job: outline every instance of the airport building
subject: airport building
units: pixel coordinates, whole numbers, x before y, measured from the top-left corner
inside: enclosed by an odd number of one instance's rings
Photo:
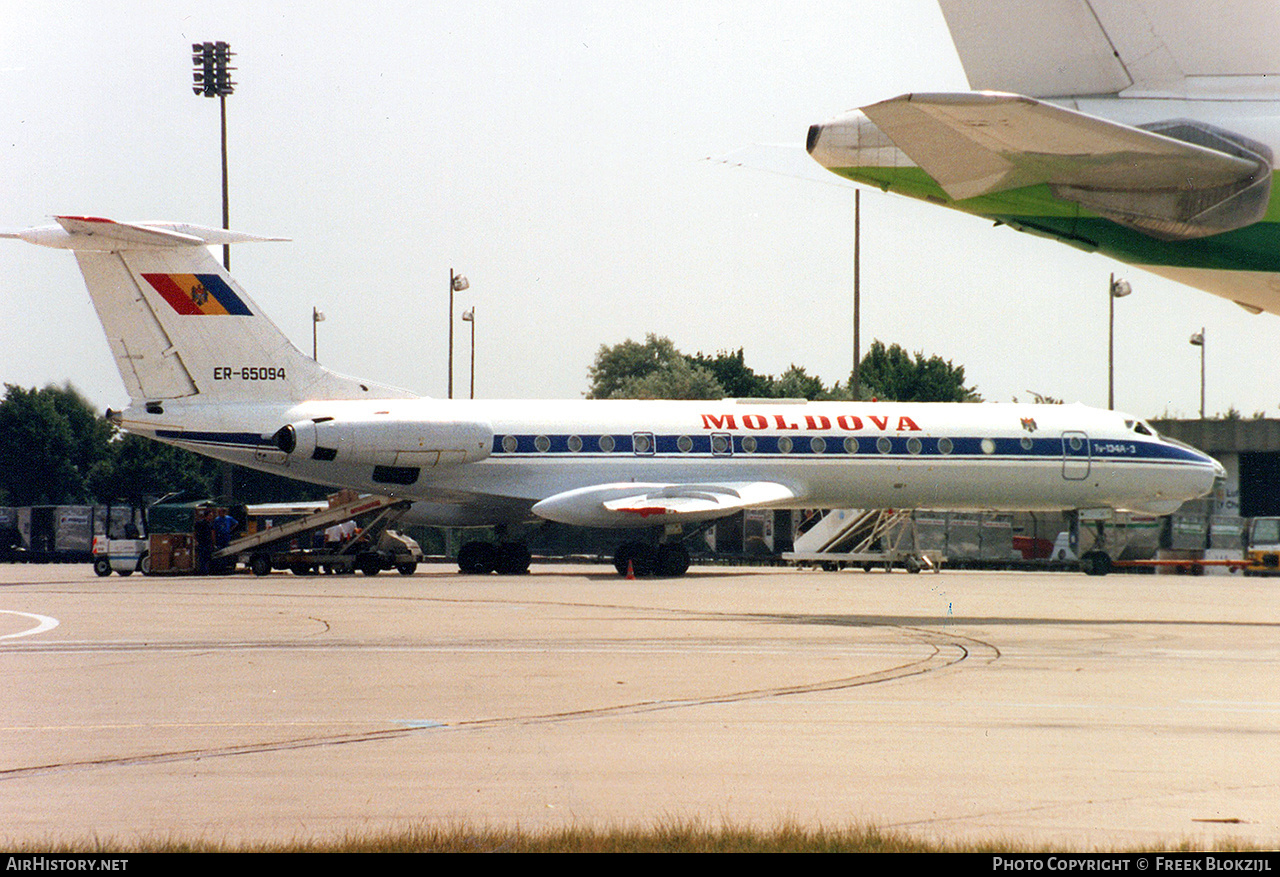
[[[1213,514],[1245,517],[1280,516],[1280,419],[1195,419],[1191,420],[1151,420],[1151,425],[1162,434],[1187,443],[1215,457],[1227,471],[1226,484],[1221,496],[1214,498]]]

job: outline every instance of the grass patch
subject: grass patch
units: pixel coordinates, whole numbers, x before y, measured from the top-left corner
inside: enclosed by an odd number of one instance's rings
[[[462,826],[418,826],[399,831],[348,835],[329,840],[250,843],[223,843],[205,840],[159,839],[124,841],[108,838],[74,843],[22,844],[8,852],[57,854],[114,853],[382,853],[465,852],[560,853],[1002,853],[1061,852],[1062,848],[997,840],[970,843],[928,842],[900,832],[884,831],[873,827],[811,828],[788,823],[769,829],[705,825],[697,821],[674,821],[647,828],[616,827],[612,828],[566,827],[532,831]],[[1208,848],[1186,842],[1122,849],[1095,848],[1073,852],[1146,853],[1155,852],[1248,851],[1256,848],[1227,841]]]

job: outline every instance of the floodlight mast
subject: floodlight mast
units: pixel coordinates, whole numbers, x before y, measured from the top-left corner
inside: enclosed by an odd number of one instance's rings
[[[229,66],[229,61],[236,54],[230,51],[229,43],[223,41],[192,43],[193,67],[193,90],[196,95],[219,99],[221,122],[221,150],[223,229],[229,229],[229,204],[226,113],[226,96],[233,94],[236,83],[231,78],[231,74],[236,68]],[[230,270],[230,246],[223,244],[224,266]]]

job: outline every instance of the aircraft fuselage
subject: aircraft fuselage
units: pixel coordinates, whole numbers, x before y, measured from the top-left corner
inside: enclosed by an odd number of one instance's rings
[[[847,506],[976,510],[1053,510],[1108,507],[1167,514],[1185,500],[1208,493],[1220,468],[1208,456],[1150,433],[1132,417],[1077,405],[870,403],[733,400],[686,402],[588,401],[456,401],[421,399],[309,402],[292,405],[185,405],[170,399],[158,415],[133,407],[121,415],[125,428],[214,457],[303,480],[386,493],[432,503],[433,524],[461,524],[526,519],[533,508],[548,518],[598,526],[643,527],[663,523],[669,511],[654,507],[601,511],[601,504],[632,486],[764,483],[781,486],[777,494],[755,505],[778,508]],[[607,495],[565,496],[604,484],[615,489]]]

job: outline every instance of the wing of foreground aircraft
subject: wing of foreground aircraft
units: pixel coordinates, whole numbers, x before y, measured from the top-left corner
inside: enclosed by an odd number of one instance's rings
[[[850,179],[948,206],[1110,256],[1234,300],[1251,311],[1280,312],[1280,205],[1272,208],[1271,192],[1275,151],[1280,147],[1280,78],[1265,75],[1280,70],[1280,10],[1273,3],[1245,0],[1226,19],[1204,4],[1174,0],[940,0],[972,86],[989,91],[908,94],[879,102],[810,129],[807,148],[820,164]]]
[[[213,256],[207,245],[261,238],[173,223],[118,223],[103,219],[64,216],[53,226],[6,235],[74,252],[131,400],[128,408],[108,415],[127,430],[219,459],[305,481],[413,500],[419,522],[448,526],[502,526],[539,517],[574,525],[629,529],[644,534],[618,547],[618,570],[682,575],[689,563],[682,530],[744,509],[858,507],[1036,511],[1119,508],[1164,514],[1209,491],[1221,468],[1205,455],[1162,439],[1134,417],[1077,406],[1044,406],[733,400],[687,402],[496,400],[439,400],[331,372],[297,350]],[[515,542],[499,546],[477,541],[464,546],[458,558],[463,571],[527,571],[530,552]]]

